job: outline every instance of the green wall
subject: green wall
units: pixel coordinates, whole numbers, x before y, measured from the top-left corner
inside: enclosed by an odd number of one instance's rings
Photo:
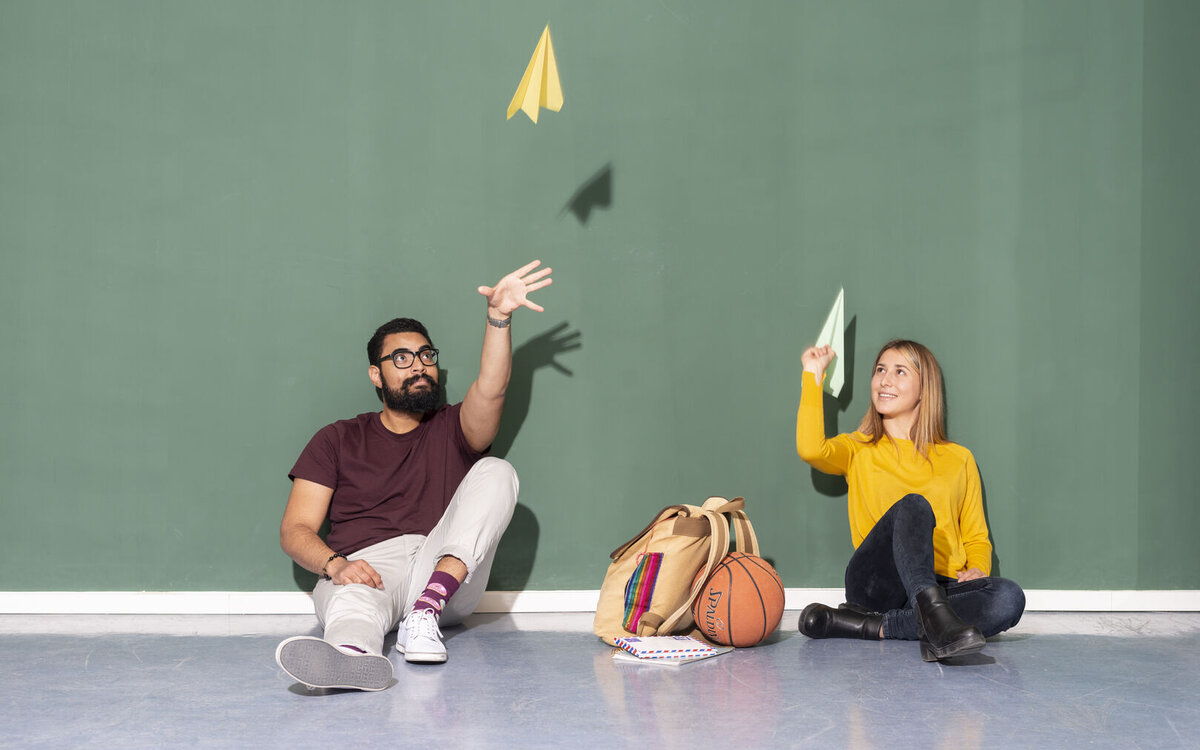
[[[1145,16],[1142,211],[1140,301],[1138,338],[1141,388],[1139,394],[1138,574],[1132,585],[1141,588],[1197,588],[1200,581],[1200,556],[1196,545],[1200,524],[1200,491],[1195,480],[1192,432],[1200,412],[1190,398],[1193,376],[1200,371],[1200,339],[1195,332],[1200,321],[1200,297],[1197,293],[1200,265],[1196,251],[1200,230],[1198,191],[1200,187],[1200,147],[1196,144],[1200,125],[1200,104],[1193,92],[1200,83],[1200,53],[1195,42],[1200,36],[1200,5],[1186,0],[1147,3]]]
[[[843,493],[796,458],[793,437],[801,349],[813,340],[840,285],[846,288],[851,383],[830,421],[851,430],[866,407],[867,368],[880,342],[901,334],[930,344],[948,375],[950,435],[976,452],[1001,572],[1034,589],[1200,588],[1200,516],[1184,450],[1195,416],[1184,377],[1196,372],[1197,170],[1198,11],[1188,2],[722,2],[492,3],[1,1],[0,18],[0,554],[8,590],[291,590],[306,584],[276,544],[291,462],[319,426],[378,406],[365,374],[364,343],[379,322],[400,314],[425,319],[442,351],[450,397],[460,399],[476,370],[484,306],[473,290],[536,256],[555,267],[555,285],[538,294],[547,313],[520,312],[513,328],[518,354],[508,418],[497,446],[521,472],[522,500],[493,576],[492,589],[599,588],[608,553],[668,503],[744,494],[765,550],[790,586],[837,586],[850,548]],[[550,21],[567,103],[537,123],[503,114],[545,22]]]

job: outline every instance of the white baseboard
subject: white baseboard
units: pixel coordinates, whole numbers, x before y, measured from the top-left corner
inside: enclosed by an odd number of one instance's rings
[[[1200,612],[1200,590],[1026,590],[1026,611],[1034,612]],[[809,602],[821,602],[832,606],[844,601],[844,589],[785,589],[785,607],[790,610],[801,609]]]
[[[159,614],[276,615],[313,614],[311,595],[301,592],[119,592],[0,592],[0,614]],[[1062,612],[1136,612],[1140,611],[1189,612],[1200,611],[1200,590],[1133,590],[1129,591],[1027,590],[1027,611]],[[556,590],[552,591],[487,591],[476,611],[484,613],[594,612],[599,590]],[[844,600],[842,588],[791,588],[785,590],[787,610],[799,610],[812,601],[835,605]]]

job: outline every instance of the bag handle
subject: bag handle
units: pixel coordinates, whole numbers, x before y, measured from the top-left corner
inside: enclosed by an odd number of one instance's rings
[[[758,541],[752,525],[746,513],[741,510],[730,514],[734,529],[736,546],[738,551],[749,555],[760,556]]]
[[[668,631],[673,630],[679,621],[690,612],[694,600],[715,567],[725,556],[728,552],[729,542],[729,526],[724,516],[707,508],[702,508],[702,512],[709,522],[712,535],[712,541],[709,548],[709,556],[702,573],[697,576],[684,603],[679,608],[664,619],[660,627]],[[723,502],[725,498],[716,498]]]
[[[744,540],[749,539],[748,545],[753,547],[755,551],[748,554],[758,554],[757,541],[747,515],[744,513],[745,499],[739,496],[731,500],[718,496],[711,496],[699,507],[704,511],[713,511],[718,514],[729,514],[735,523],[736,539],[739,551],[743,548]],[[615,560],[654,527],[658,523],[676,514],[691,516],[690,508],[695,506],[677,504],[665,508],[639,532],[608,555],[610,559]]]
[[[760,556],[757,538],[752,525],[745,511],[745,498],[740,496],[736,497],[731,500],[718,496],[714,496],[707,499],[702,506],[705,510],[711,510],[719,514],[728,515],[734,530],[737,550],[746,554]]]
[[[700,506],[705,510],[711,510],[717,513],[724,514],[743,510],[745,505],[745,501],[743,497],[737,497],[731,500],[718,496],[711,496]]]
[[[673,505],[665,508],[654,518],[648,523],[646,527],[629,540],[620,546],[610,554],[610,558],[614,561],[621,555],[631,546],[648,533],[658,523],[682,511],[684,515],[688,515],[687,505]]]

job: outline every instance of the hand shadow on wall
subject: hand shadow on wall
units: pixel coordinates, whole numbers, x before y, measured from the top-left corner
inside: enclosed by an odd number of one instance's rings
[[[564,321],[525,342],[514,351],[512,370],[500,430],[492,446],[491,455],[506,458],[531,408],[534,372],[549,366],[568,377],[573,377],[573,372],[556,360],[559,355],[582,348],[580,331],[569,331],[569,323]],[[540,528],[536,517],[528,507],[519,503],[498,548],[488,588],[492,590],[515,591],[523,590],[529,579],[536,556]]]
[[[847,410],[854,394],[854,359],[855,355],[857,316],[850,319],[844,334],[844,347],[846,351],[837,353],[843,358],[844,381],[840,396],[836,398],[822,390],[825,425],[825,436],[830,437],[839,434],[839,413]],[[821,494],[830,497],[845,496],[849,490],[844,476],[826,474],[812,467],[811,478],[813,487]]]

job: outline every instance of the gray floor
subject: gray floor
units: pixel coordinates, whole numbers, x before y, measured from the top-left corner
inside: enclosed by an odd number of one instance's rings
[[[114,617],[0,616],[0,746],[7,748],[316,747],[344,748],[404,747],[416,732],[432,741],[414,743],[423,747],[620,748],[897,748],[1200,747],[1200,614],[1028,614],[1017,630],[993,640],[979,657],[961,665],[923,664],[913,642],[812,641],[795,633],[796,612],[787,612],[782,629],[767,644],[680,667],[618,664],[591,634],[589,615],[477,615],[465,626],[447,631],[450,661],[442,666],[408,666],[392,651],[397,683],[384,692],[309,691],[290,680],[273,662],[274,645],[284,636],[317,632],[312,617]]]

